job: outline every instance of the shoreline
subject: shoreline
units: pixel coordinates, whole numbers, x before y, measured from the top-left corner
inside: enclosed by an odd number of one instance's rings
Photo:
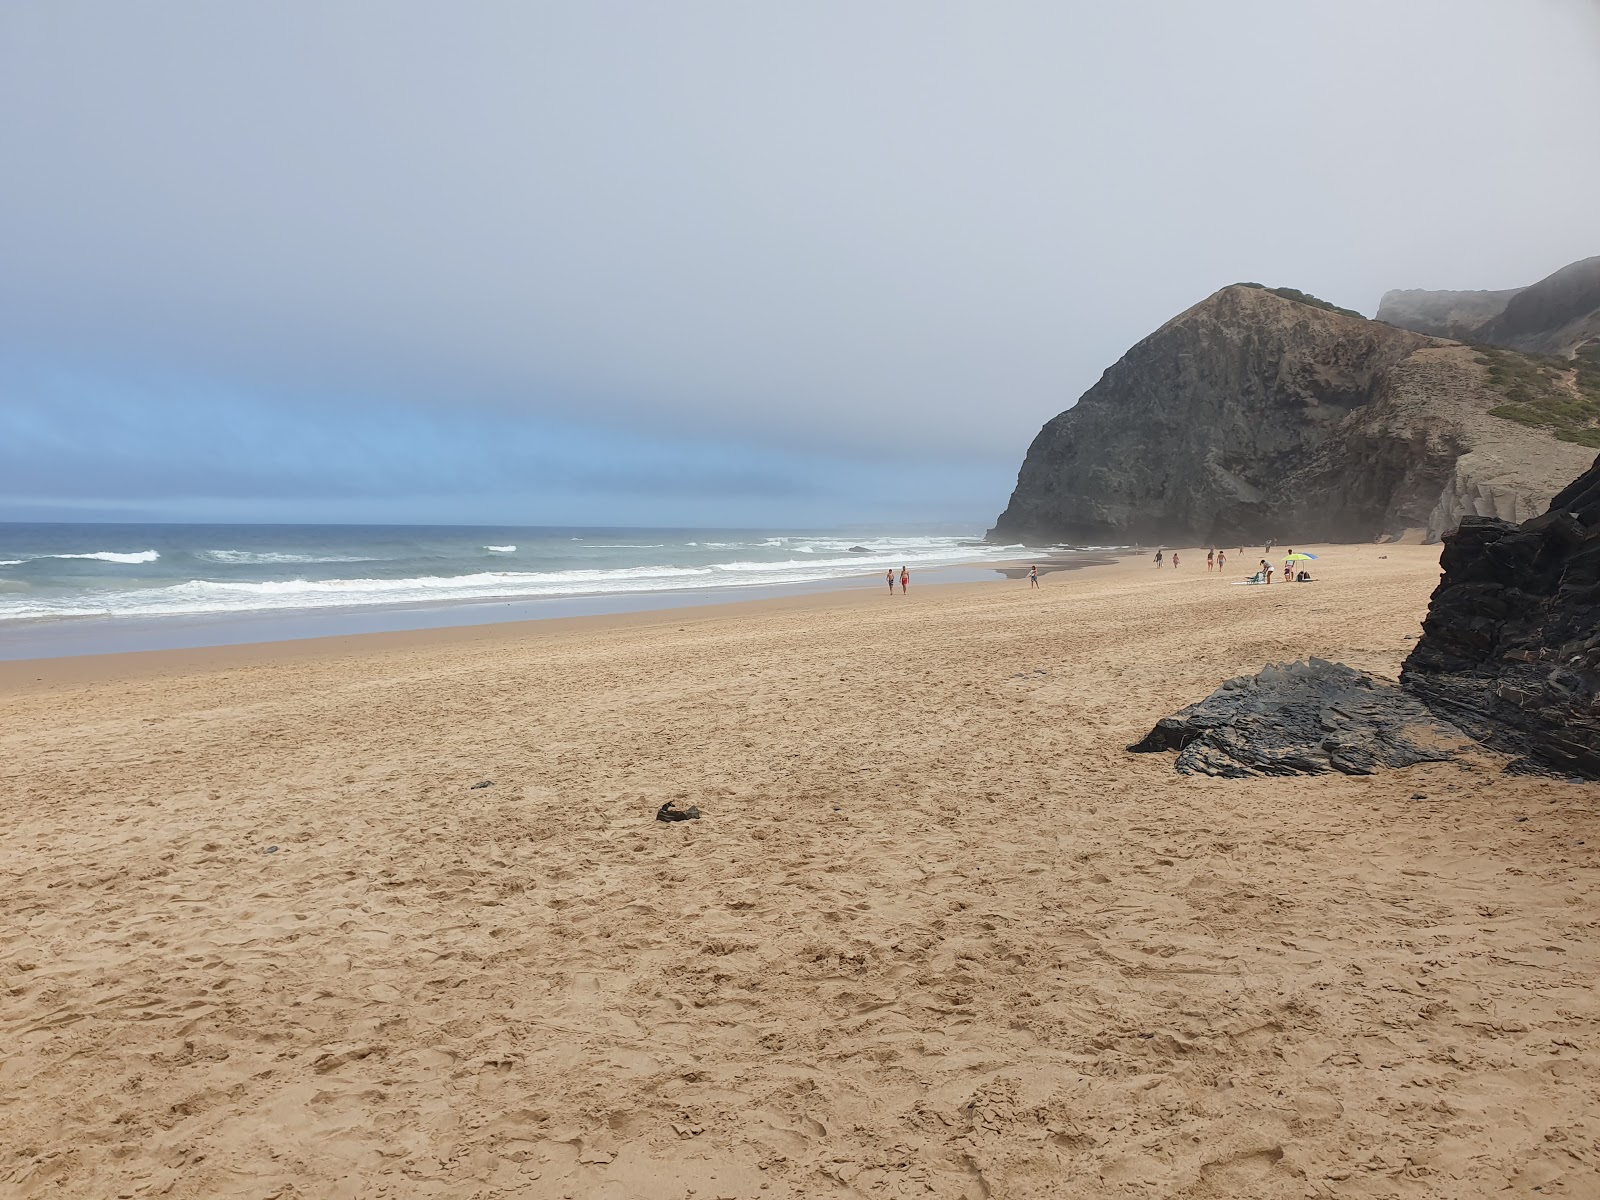
[[[728,598],[700,604],[512,620],[166,648],[0,660],[0,697],[108,681],[122,682],[241,668],[273,667],[346,658],[388,656],[447,648],[480,649],[499,645],[507,648],[582,634],[593,635],[615,631],[704,624],[713,621],[804,612],[875,608],[892,602],[875,588],[852,586],[739,599]],[[914,596],[955,596],[1001,590],[1016,579],[998,579],[913,585]],[[1107,564],[1094,564],[1075,569],[1088,571]]]
[[[0,677],[7,666],[67,659],[204,650],[247,645],[265,646],[447,630],[609,619],[647,613],[675,613],[839,593],[868,595],[881,586],[882,578],[874,574],[743,588],[694,589],[585,594],[517,600],[483,600],[433,604],[404,604],[272,610],[239,613],[156,616],[46,618],[0,626]],[[1018,561],[977,561],[923,569],[913,575],[914,587],[925,588],[1012,581],[1026,577],[1029,564]],[[1065,555],[1060,552],[1036,559],[1041,576],[1111,564],[1117,556],[1087,552]]]

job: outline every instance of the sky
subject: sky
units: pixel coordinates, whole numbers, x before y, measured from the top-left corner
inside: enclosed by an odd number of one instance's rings
[[[521,524],[791,526],[938,520],[984,527],[1003,507],[1030,438],[1137,340],[1218,288],[1242,279],[1296,287],[1371,315],[1386,289],[1519,287],[1600,248],[1600,4],[1590,0],[1146,0],[1124,3],[808,0],[804,3],[330,0],[326,3],[0,0],[0,520],[368,521]]]

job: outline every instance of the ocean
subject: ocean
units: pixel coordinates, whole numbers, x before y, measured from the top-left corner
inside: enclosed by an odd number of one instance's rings
[[[792,588],[874,583],[890,568],[908,567],[916,578],[931,569],[1017,558],[1023,547],[987,545],[973,530],[834,531],[424,526],[79,524],[0,524],[0,658],[243,641],[652,607],[767,594]]]

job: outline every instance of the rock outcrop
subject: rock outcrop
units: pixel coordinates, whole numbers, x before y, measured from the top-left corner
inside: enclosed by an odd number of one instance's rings
[[[1432,597],[1423,636],[1405,663],[1401,683],[1434,711],[1497,749],[1519,755],[1530,765],[1600,779],[1600,459],[1555,498],[1546,514],[1516,525],[1489,517],[1467,517],[1446,540],[1441,562],[1445,574]]]
[[[1046,424],[1027,452],[1011,501],[989,535],[992,540],[1097,544],[1217,544],[1258,542],[1268,537],[1305,542],[1438,537],[1466,512],[1519,516],[1535,512],[1589,459],[1583,449],[1554,441],[1550,433],[1489,415],[1506,398],[1485,385],[1486,370],[1470,348],[1247,286],[1227,287],[1172,320],[1128,351],[1075,405]]]
[[[1179,751],[1175,766],[1180,773],[1237,778],[1270,775],[1341,773],[1360,775],[1373,774],[1381,767],[1395,768],[1448,759],[1467,742],[1458,730],[1441,723],[1419,702],[1395,686],[1347,666],[1314,658],[1309,661],[1268,667],[1256,675],[1230,679],[1207,698],[1161,720],[1143,740],[1127,748],[1134,752]]]

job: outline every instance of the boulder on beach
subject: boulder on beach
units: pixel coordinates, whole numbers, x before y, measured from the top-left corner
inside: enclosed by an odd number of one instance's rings
[[[1260,674],[1230,679],[1205,699],[1159,721],[1143,740],[1127,748],[1135,752],[1179,751],[1175,767],[1182,774],[1203,774],[1230,778],[1338,772],[1369,776],[1382,767],[1395,768],[1446,760],[1469,742],[1459,731],[1439,721],[1422,704],[1395,685],[1342,664],[1312,658],[1307,661],[1265,668]]]

